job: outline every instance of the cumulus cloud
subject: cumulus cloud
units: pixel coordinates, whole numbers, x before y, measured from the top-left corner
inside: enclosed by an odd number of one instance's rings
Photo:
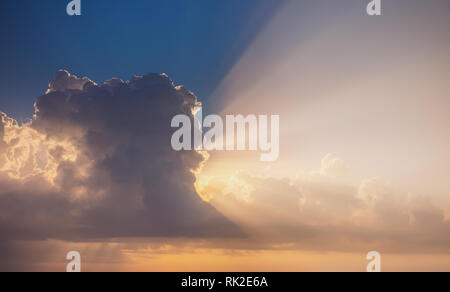
[[[448,252],[450,244],[450,222],[446,221],[443,210],[435,206],[429,197],[403,191],[379,178],[364,179],[359,185],[354,185],[346,179],[348,168],[343,160],[328,154],[323,160],[319,170],[299,174],[295,179],[279,179],[267,177],[260,177],[244,172],[238,172],[231,178],[213,177],[199,183],[198,190],[203,195],[209,194],[210,203],[235,222],[239,222],[246,231],[253,236],[266,248],[289,245],[292,249],[324,250],[331,251],[366,252],[371,249],[394,252],[418,251],[423,252]],[[244,196],[232,186],[239,185],[241,189],[247,190]]]
[[[205,158],[197,152],[174,152],[170,146],[171,129],[170,122],[173,116],[180,114],[192,115],[192,109],[199,104],[195,95],[182,86],[176,87],[166,75],[152,74],[141,77],[134,77],[128,82],[113,78],[99,86],[87,78],[78,78],[65,71],[59,71],[49,85],[49,90],[35,101],[35,114],[31,122],[21,125],[2,113],[0,123],[0,241],[60,239],[80,241],[92,238],[145,237],[229,237],[242,236],[241,231],[213,207],[200,198],[194,188],[195,177],[194,172]]]
[[[207,160],[205,155],[194,151],[178,152],[172,150],[170,143],[172,132],[170,121],[175,115],[184,114],[193,118],[193,109],[200,104],[194,94],[182,86],[175,86],[165,74],[151,74],[126,81],[111,79],[99,85],[87,78],[79,78],[65,71],[58,71],[47,92],[35,101],[35,117],[28,123],[20,125],[5,113],[0,113],[0,259],[0,270],[21,270],[27,263],[27,258],[18,261],[16,256],[28,251],[55,249],[64,250],[59,241],[69,242],[106,241],[133,238],[162,238],[199,240],[203,247],[249,249],[278,249],[283,248],[336,251],[378,250],[383,251],[450,251],[450,225],[441,209],[435,206],[429,197],[403,191],[378,178],[366,179],[355,185],[348,180],[349,168],[343,160],[330,154],[324,157],[318,170],[283,179],[257,176],[251,173],[239,172],[230,177],[201,176],[200,168]],[[133,249],[133,245],[122,243],[120,247]],[[113,255],[120,258],[120,250],[114,249]],[[50,247],[43,247],[41,243],[50,240]],[[29,256],[43,262],[42,257]]]

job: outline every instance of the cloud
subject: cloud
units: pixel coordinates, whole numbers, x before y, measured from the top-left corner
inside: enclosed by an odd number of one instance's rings
[[[205,181],[200,181],[198,188],[202,195],[208,194],[210,202],[225,215],[242,226],[260,244],[259,248],[275,248],[288,244],[291,249],[357,252],[366,252],[371,249],[386,252],[449,252],[450,235],[450,222],[445,220],[444,212],[433,204],[429,197],[403,191],[379,178],[366,179],[355,185],[346,180],[348,169],[344,161],[328,154],[323,160],[319,171],[303,173],[292,179],[282,179],[256,176],[246,172],[237,172],[232,178],[210,177]],[[242,189],[247,190],[244,195],[233,187],[237,185]]]
[[[88,84],[93,86],[97,85],[87,77],[79,78],[75,75],[71,75],[68,71],[64,70],[59,70],[55,75],[53,80],[49,83],[49,87],[47,93],[59,91],[63,92],[69,90],[83,90],[84,86]]]
[[[170,126],[171,117],[181,113],[192,117],[192,109],[199,104],[195,95],[182,86],[175,86],[166,75],[151,74],[126,81],[111,79],[99,85],[86,78],[78,78],[65,71],[59,71],[49,85],[49,90],[35,101],[35,114],[31,122],[20,125],[4,113],[0,113],[0,257],[4,259],[0,265],[0,270],[16,270],[31,269],[27,264],[28,257],[37,263],[54,261],[46,256],[35,256],[33,251],[48,250],[55,246],[59,254],[48,252],[50,257],[59,257],[66,245],[89,242],[109,242],[114,247],[114,242],[132,238],[131,242],[120,243],[122,248],[133,250],[136,238],[143,238],[153,241],[169,239],[179,245],[186,239],[205,248],[236,249],[284,249],[361,252],[372,250],[400,252],[412,251],[431,252],[448,252],[450,244],[450,226],[441,209],[435,206],[429,197],[406,192],[378,178],[366,179],[355,185],[348,180],[349,168],[343,160],[330,154],[324,157],[318,170],[300,174],[291,178],[262,177],[248,172],[237,172],[230,177],[203,176],[200,170],[208,157],[194,151],[174,152],[169,144],[173,130]],[[120,249],[115,247],[111,255],[120,259]]]
[[[195,95],[182,86],[176,87],[166,75],[152,74],[141,77],[134,77],[128,82],[117,79],[112,79],[99,86],[87,78],[78,78],[65,71],[59,71],[49,85],[49,90],[35,101],[35,115],[30,123],[20,125],[2,113],[0,126],[0,238],[5,241],[55,239],[81,241],[94,238],[145,237],[231,237],[242,236],[241,231],[213,207],[200,198],[194,188],[195,177],[193,173],[205,158],[197,152],[174,152],[170,146],[171,127],[170,122],[173,116],[180,113],[192,116],[192,108],[199,104]]]

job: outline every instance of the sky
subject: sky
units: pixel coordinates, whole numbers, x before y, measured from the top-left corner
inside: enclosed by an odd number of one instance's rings
[[[84,271],[366,271],[366,253],[377,250],[382,256],[383,271],[450,271],[450,128],[450,86],[447,79],[450,74],[450,3],[445,0],[382,0],[382,16],[367,16],[366,1],[354,0],[281,1],[263,0],[84,1],[82,17],[67,17],[64,3],[49,1],[6,1],[1,12],[0,36],[4,39],[0,53],[0,127],[0,270],[39,271],[65,270],[65,254],[71,250],[81,251]],[[233,115],[280,115],[280,156],[276,162],[261,162],[257,151],[174,151],[170,146],[172,133],[171,119],[181,113],[194,121],[194,109],[202,102],[206,114]]]
[[[149,73],[166,73],[174,80],[187,86],[203,99],[207,99],[220,81],[265,23],[283,2],[267,0],[225,1],[194,0],[142,1],[100,0],[83,0],[83,16],[78,18],[70,17],[65,13],[68,2],[50,0],[34,1],[30,0],[12,1],[3,2],[0,14],[0,34],[2,38],[2,45],[0,49],[0,61],[2,65],[0,69],[1,86],[0,108],[20,121],[24,121],[30,118],[34,112],[33,103],[37,96],[45,92],[47,85],[57,70],[64,69],[82,76],[88,75],[97,81],[102,82],[112,77],[128,80],[134,75],[143,75]]]

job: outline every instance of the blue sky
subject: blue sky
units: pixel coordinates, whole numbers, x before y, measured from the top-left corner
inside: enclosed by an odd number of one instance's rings
[[[58,69],[66,69],[79,76],[87,76],[97,82],[101,82],[112,77],[117,77],[128,80],[132,75],[140,75],[152,72],[160,73],[165,72],[177,83],[183,84],[196,93],[203,101],[207,99],[266,22],[283,2],[278,0],[229,0],[225,1],[207,0],[166,0],[162,1],[150,0],[143,1],[107,0],[82,0],[82,17],[70,17],[64,12],[69,1],[61,0],[4,0],[0,12],[0,34],[2,41],[0,48],[0,110],[23,122],[33,114],[33,101],[46,90],[46,86]]]

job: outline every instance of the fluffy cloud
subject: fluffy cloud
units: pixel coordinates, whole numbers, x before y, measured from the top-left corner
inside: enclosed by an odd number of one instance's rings
[[[279,179],[255,176],[249,173],[238,172],[231,178],[209,177],[207,181],[199,183],[199,192],[204,196],[208,195],[212,205],[241,226],[261,244],[260,248],[275,248],[280,246],[298,249],[357,252],[365,252],[372,249],[387,252],[405,252],[409,251],[432,252],[448,252],[450,244],[450,222],[446,221],[443,210],[433,205],[430,197],[405,192],[378,178],[366,179],[356,186],[347,180],[348,168],[341,159],[328,155],[323,160],[319,171],[299,174],[295,179]],[[235,189],[236,184],[246,192],[241,192]]]
[[[92,238],[143,237],[228,237],[243,236],[239,229],[210,205],[201,200],[194,188],[195,177],[194,172],[205,158],[201,154],[194,152],[174,152],[170,146],[171,129],[170,122],[173,116],[181,113],[192,116],[192,108],[198,104],[196,97],[183,86],[176,87],[166,75],[151,74],[124,82],[118,79],[110,80],[99,86],[87,78],[79,78],[64,71],[59,71],[49,85],[49,90],[35,101],[35,116],[29,124],[20,125],[2,113],[0,125],[0,237],[2,241],[21,240],[61,239],[80,241]]]
[[[25,270],[28,256],[18,261],[17,256],[32,251],[58,249],[57,258],[65,249],[59,242],[75,242],[123,240],[134,238],[170,239],[178,244],[181,239],[199,240],[202,247],[233,249],[290,249],[364,252],[368,250],[393,251],[449,252],[450,242],[450,224],[445,219],[444,212],[433,204],[429,197],[419,196],[400,190],[378,178],[366,179],[356,185],[348,181],[349,168],[344,161],[331,155],[325,157],[317,171],[299,174],[294,178],[285,179],[256,176],[250,173],[238,172],[232,177],[215,177],[208,174],[206,182],[199,171],[206,158],[200,152],[173,152],[169,142],[173,131],[170,127],[171,118],[179,113],[191,116],[193,108],[199,104],[195,95],[183,87],[176,87],[166,75],[151,74],[126,81],[112,79],[99,86],[87,78],[78,78],[65,71],[59,71],[49,85],[48,92],[36,100],[34,117],[31,122],[21,125],[4,113],[0,113],[0,259],[0,270]],[[134,249],[132,243],[122,242],[119,249],[114,249],[114,257],[120,257],[121,249]],[[42,256],[31,255],[38,261],[46,261]],[[41,244],[48,240],[54,242],[48,247]]]

